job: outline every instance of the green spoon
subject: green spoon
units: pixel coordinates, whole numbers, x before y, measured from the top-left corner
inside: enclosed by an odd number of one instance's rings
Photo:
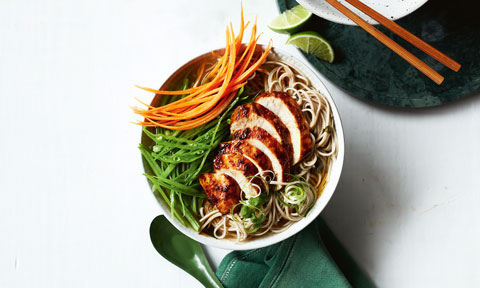
[[[164,216],[160,215],[153,220],[150,227],[150,237],[153,245],[159,254],[169,261],[185,271],[197,279],[206,287],[222,288],[222,285],[212,270],[205,256],[203,249],[199,243],[189,238],[176,229]]]

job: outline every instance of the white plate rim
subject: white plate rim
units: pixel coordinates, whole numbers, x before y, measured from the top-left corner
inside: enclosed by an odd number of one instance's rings
[[[326,20],[337,23],[346,25],[357,26],[357,24],[339,12],[332,7],[334,13],[327,11],[320,5],[315,5],[307,0],[297,0],[297,2],[305,8],[310,11],[314,14]],[[408,9],[402,9],[398,14],[392,15],[383,15],[392,20],[397,20],[402,18],[408,15],[416,10],[425,4],[429,0],[419,0],[414,2],[415,5],[408,6]],[[354,7],[347,3],[343,0],[338,0],[343,4],[358,15],[369,23],[375,25],[379,24],[377,22]],[[324,0],[315,0],[319,3]],[[364,1],[366,5],[369,2]],[[378,12],[382,14],[382,11],[376,11]]]

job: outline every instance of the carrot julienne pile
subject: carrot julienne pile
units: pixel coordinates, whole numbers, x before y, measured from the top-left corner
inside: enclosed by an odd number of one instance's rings
[[[186,95],[182,98],[163,106],[153,107],[142,102],[148,109],[133,108],[135,113],[145,118],[144,122],[137,122],[140,126],[153,127],[160,127],[175,130],[188,130],[205,124],[217,117],[225,110],[235,97],[238,90],[246,84],[249,78],[265,61],[272,47],[271,40],[259,57],[253,57],[258,40],[256,20],[252,27],[250,40],[247,45],[242,45],[243,36],[249,22],[245,24],[242,10],[239,36],[235,36],[231,22],[226,31],[226,45],[225,52],[205,77],[204,72],[206,66],[202,65],[193,88],[177,91],[164,91],[136,86],[142,89],[160,95]]]

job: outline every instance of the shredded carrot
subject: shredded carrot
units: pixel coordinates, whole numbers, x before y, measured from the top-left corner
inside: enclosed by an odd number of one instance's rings
[[[205,67],[205,63],[203,63],[198,73],[197,78],[194,83],[193,88],[197,87],[201,80]]]
[[[148,109],[132,108],[135,113],[144,117],[145,121],[136,123],[143,126],[154,126],[177,130],[185,130],[194,128],[209,122],[222,113],[236,96],[238,90],[244,86],[251,75],[256,71],[265,72],[259,68],[267,58],[272,46],[271,40],[261,55],[254,57],[260,35],[257,35],[257,18],[251,29],[251,36],[247,44],[242,43],[244,33],[250,22],[245,23],[242,6],[240,28],[239,35],[235,35],[231,22],[226,28],[226,44],[225,51],[219,58],[216,64],[205,72],[205,62],[199,69],[192,88],[179,91],[166,91],[137,86],[139,88],[162,96],[179,95],[184,95],[182,98],[165,105],[154,107],[144,103],[137,99],[141,104],[145,105]]]

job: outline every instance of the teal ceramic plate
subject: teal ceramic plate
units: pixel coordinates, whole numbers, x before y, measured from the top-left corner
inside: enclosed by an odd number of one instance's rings
[[[323,62],[310,55],[305,55],[306,59],[321,73],[337,85],[356,97],[378,104],[400,107],[425,107],[441,105],[469,96],[480,90],[480,18],[474,1],[461,0],[457,1],[436,0],[430,1],[413,13],[397,21],[402,26],[460,63],[462,67],[459,72],[453,72],[383,27],[376,26],[384,33],[406,48],[445,77],[443,85],[437,85],[359,27],[333,23],[314,16],[302,30],[312,30],[318,32],[330,41],[336,53],[335,61],[331,64]],[[283,11],[298,4],[293,0],[277,0],[279,10]]]

